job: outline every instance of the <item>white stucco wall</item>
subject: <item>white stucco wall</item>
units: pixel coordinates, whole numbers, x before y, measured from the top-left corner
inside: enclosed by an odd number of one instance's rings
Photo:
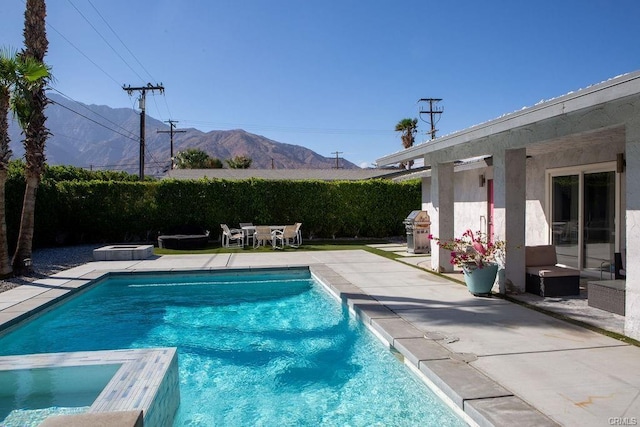
[[[627,125],[626,144],[627,167],[629,184],[626,189],[628,201],[626,208],[626,251],[627,257],[626,266],[626,300],[625,308],[626,312],[625,323],[625,334],[640,341],[640,265],[638,261],[640,252],[640,106],[633,120]]]
[[[485,179],[491,178],[490,170],[487,166],[482,168],[455,173],[455,185],[454,189],[455,201],[454,207],[455,211],[454,230],[455,236],[460,237],[468,228],[474,232],[479,231],[486,233],[487,231],[488,212],[487,199],[487,182],[480,188],[479,181],[480,175],[485,175]]]

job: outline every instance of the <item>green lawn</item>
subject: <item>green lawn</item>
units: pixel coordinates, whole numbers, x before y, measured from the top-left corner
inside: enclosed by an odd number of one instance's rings
[[[399,257],[396,254],[372,248],[366,245],[372,244],[391,243],[385,239],[350,239],[346,240],[340,239],[319,240],[306,241],[298,248],[285,247],[285,249],[277,249],[276,251],[286,252],[303,251],[353,250],[360,249],[388,258],[393,259]],[[260,247],[256,249],[250,246],[243,248],[227,248],[221,247],[219,243],[212,243],[207,248],[199,250],[178,250],[154,248],[154,254],[158,255],[179,254],[205,254],[228,253],[244,253],[275,252],[271,247]]]

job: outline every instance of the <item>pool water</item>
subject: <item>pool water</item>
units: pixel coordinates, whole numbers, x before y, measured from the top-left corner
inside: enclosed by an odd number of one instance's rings
[[[121,365],[114,364],[110,365],[97,365],[11,370],[7,371],[0,371],[0,426],[5,427],[15,426],[19,427],[36,426],[51,414],[85,413],[114,375]]]
[[[313,281],[306,270],[295,270],[284,273],[247,273],[242,276],[233,274],[128,276],[114,277],[1,338],[0,355],[126,348],[178,347],[181,402],[174,426],[243,426],[247,425],[280,426],[317,425],[384,426],[461,426],[465,424],[414,375],[377,339],[321,286]]]

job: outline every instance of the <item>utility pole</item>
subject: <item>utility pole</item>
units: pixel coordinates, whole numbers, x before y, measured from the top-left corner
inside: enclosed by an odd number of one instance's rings
[[[336,156],[336,164],[335,169],[340,169],[339,162],[339,154],[341,154],[344,152],[335,151],[337,152],[333,152],[330,154],[335,154]]]
[[[174,160],[173,141],[173,137],[174,133],[184,133],[187,131],[185,130],[175,130],[175,123],[177,123],[177,121],[173,120],[167,120],[164,122],[169,123],[170,127],[170,130],[157,130],[157,133],[169,133],[170,135],[170,151],[171,169],[175,168],[174,167]]]
[[[439,119],[434,120],[434,115],[442,114],[443,110],[443,107],[438,107],[436,104],[443,99],[433,98],[421,98],[418,102],[429,102],[429,110],[420,110],[419,113],[422,120],[422,114],[429,114],[429,120],[427,121],[423,119],[424,122],[430,123],[431,129],[430,133],[431,139],[435,139],[436,133],[435,125]]]
[[[161,85],[153,85],[149,82],[147,86],[137,87],[123,86],[123,90],[127,91],[128,95],[132,95],[133,91],[140,91],[141,93],[139,100],[139,107],[141,111],[140,116],[140,147],[139,180],[144,181],[144,167],[145,145],[145,109],[146,91],[152,91],[159,90],[162,94],[165,88]]]

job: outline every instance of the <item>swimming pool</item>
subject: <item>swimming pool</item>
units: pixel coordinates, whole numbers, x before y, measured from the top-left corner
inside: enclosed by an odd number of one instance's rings
[[[255,272],[204,274],[116,276],[98,285],[0,339],[0,355],[51,352],[177,346],[179,354],[181,405],[174,425],[206,426],[221,425],[460,425],[465,424],[357,321],[318,284],[312,280],[307,268],[283,272]]]

